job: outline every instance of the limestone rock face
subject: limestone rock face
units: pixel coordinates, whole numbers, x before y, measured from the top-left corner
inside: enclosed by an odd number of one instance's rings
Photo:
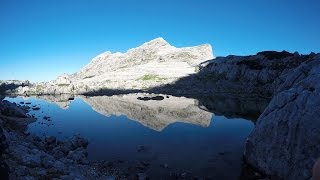
[[[84,91],[93,91],[100,88],[117,89],[145,89],[156,86],[173,82],[173,81],[190,74],[196,73],[196,67],[202,62],[208,60],[213,59],[212,49],[210,45],[203,45],[194,47],[182,48],[173,47],[162,38],[157,38],[138,47],[129,50],[125,53],[116,53],[106,52],[94,58],[91,63],[84,67],[79,72],[72,75],[70,77],[75,87],[75,92],[80,93]]]
[[[58,85],[67,85],[71,84],[71,82],[68,75],[67,74],[63,74],[65,75],[58,76],[54,83]]]
[[[135,89],[144,90],[153,87],[174,82],[179,78],[184,77],[197,72],[198,65],[203,62],[214,58],[211,46],[207,44],[193,47],[179,48],[172,46],[162,38],[157,38],[149,42],[145,43],[138,47],[129,50],[125,53],[117,53],[105,52],[92,59],[92,61],[78,72],[70,75],[65,75],[59,76],[56,80],[35,85],[27,89],[18,89],[17,94],[24,94],[80,94],[107,89]]]
[[[320,82],[320,54],[305,62],[282,78],[283,78],[281,85],[277,88],[277,92],[264,112],[259,118],[257,122],[256,127],[248,139],[246,146],[245,156],[248,163],[269,175],[277,176],[283,179],[297,180],[310,179],[313,165],[320,154]]]
[[[202,61],[213,59],[213,55],[211,47],[209,44],[199,46],[186,48],[177,48],[171,45],[162,38],[157,38],[138,47],[129,50],[125,53],[115,53],[113,54],[109,51],[101,54],[96,57],[86,66],[74,75],[75,79],[79,78],[80,79],[91,78],[95,76],[100,76],[106,73],[116,71],[120,73],[125,70],[135,70],[133,68],[139,68],[139,70],[144,70],[140,66],[152,63],[152,65],[159,66],[159,69],[153,69],[154,73],[158,73],[156,72],[166,65],[169,67],[170,64],[175,65],[173,68],[179,68],[178,64],[173,64],[183,62],[190,66],[195,66],[199,65]],[[146,66],[147,69],[154,68],[151,66]],[[166,75],[170,75],[167,72]],[[151,70],[148,72],[152,72]],[[120,74],[120,76],[124,74]]]

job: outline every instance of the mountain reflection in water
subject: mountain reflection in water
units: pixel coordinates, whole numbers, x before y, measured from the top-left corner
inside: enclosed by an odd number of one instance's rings
[[[249,99],[238,99],[226,97],[201,97],[191,98],[162,95],[138,94],[129,94],[113,96],[68,96],[70,95],[6,98],[12,102],[31,102],[30,106],[39,106],[41,110],[31,110],[30,114],[34,115],[39,119],[34,123],[30,124],[28,131],[32,134],[37,134],[41,136],[53,135],[61,139],[78,133],[89,140],[88,150],[90,160],[100,160],[133,162],[140,161],[151,163],[147,173],[151,178],[168,176],[171,172],[189,172],[200,177],[227,179],[237,179],[241,171],[241,161],[245,140],[254,127],[253,123],[262,111],[267,103],[261,100]],[[50,123],[43,117],[50,116]],[[163,168],[164,164],[170,168]]]

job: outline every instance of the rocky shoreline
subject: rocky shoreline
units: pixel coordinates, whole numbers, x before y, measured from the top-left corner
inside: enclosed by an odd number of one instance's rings
[[[85,139],[77,135],[63,141],[58,140],[52,136],[41,138],[35,135],[32,135],[26,132],[26,128],[28,124],[35,121],[35,119],[27,114],[27,111],[23,107],[7,101],[2,101],[0,104],[1,109],[0,118],[0,154],[1,152],[0,176],[2,180],[9,179],[63,179],[109,179],[107,180],[117,179],[144,179],[148,176],[141,171],[129,174],[119,167],[122,162],[98,161],[89,161],[88,159],[87,146],[89,142]]]
[[[7,101],[1,101],[1,113],[0,118],[2,135],[1,144],[5,144],[5,152],[2,156],[9,169],[9,172],[5,172],[3,176],[5,180],[6,175],[10,179],[52,179],[56,178],[67,179],[71,179],[85,177],[93,177],[98,173],[90,174],[90,168],[88,160],[86,159],[87,155],[86,148],[88,144],[88,141],[80,137],[76,136],[62,142],[51,136],[43,139],[37,136],[31,135],[25,131],[27,125],[36,120],[33,118],[28,116],[26,111],[22,108],[14,104]]]

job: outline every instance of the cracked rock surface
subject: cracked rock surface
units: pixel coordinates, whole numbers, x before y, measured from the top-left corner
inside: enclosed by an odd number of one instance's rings
[[[247,162],[259,170],[269,175],[283,179],[297,180],[310,179],[313,165],[320,155],[320,65],[320,55],[317,55],[316,57],[302,64],[297,68],[292,71],[285,77],[284,81],[277,90],[278,94],[275,95],[268,106],[258,120],[255,129],[249,137],[246,146],[245,155]]]

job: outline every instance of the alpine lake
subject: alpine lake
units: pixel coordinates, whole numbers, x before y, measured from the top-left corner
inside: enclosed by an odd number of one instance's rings
[[[54,136],[61,140],[77,134],[89,140],[88,151],[89,160],[106,160],[112,162],[120,162],[124,166],[141,162],[145,171],[151,178],[168,176],[173,173],[190,173],[202,178],[217,179],[237,179],[241,173],[242,160],[246,139],[253,129],[255,122],[266,106],[268,102],[260,99],[243,99],[219,96],[179,97],[168,95],[142,94],[128,94],[124,95],[104,96],[70,96],[66,95],[52,96],[6,97],[5,100],[29,107],[29,115],[38,118],[35,122],[29,124],[27,132],[41,137]]]

